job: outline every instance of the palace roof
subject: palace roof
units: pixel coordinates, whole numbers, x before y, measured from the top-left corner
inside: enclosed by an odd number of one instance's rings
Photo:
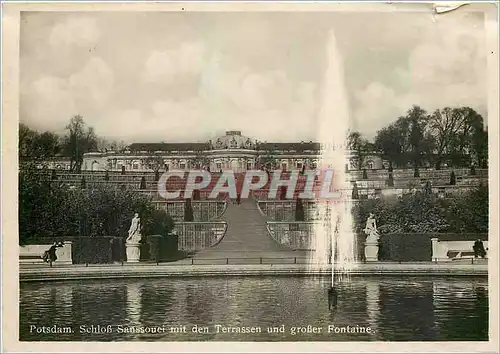
[[[310,142],[288,143],[272,143],[266,142],[258,144],[258,149],[263,150],[267,150],[274,151],[272,150],[283,151],[294,151],[298,152],[309,151],[315,151],[320,150],[320,143]]]
[[[210,143],[134,143],[128,146],[128,150],[133,151],[202,151],[210,149]]]

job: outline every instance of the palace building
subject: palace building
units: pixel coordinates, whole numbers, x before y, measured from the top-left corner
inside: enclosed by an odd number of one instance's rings
[[[242,135],[241,131],[228,131],[223,135],[207,142],[165,143],[134,143],[130,145],[123,151],[112,151],[90,152],[85,154],[82,169],[86,171],[123,171],[142,172],[155,171],[197,169],[201,168],[216,172],[230,170],[237,172],[243,172],[247,170],[264,168],[285,170],[289,171],[315,168],[320,156],[320,151],[325,148],[316,142],[307,141],[285,143],[281,142],[261,142],[256,139]],[[380,169],[388,166],[376,152],[364,157],[363,168],[370,169]],[[348,151],[349,165],[346,169],[353,170],[358,169],[358,165],[355,152]],[[67,169],[62,161],[53,163],[52,168]]]

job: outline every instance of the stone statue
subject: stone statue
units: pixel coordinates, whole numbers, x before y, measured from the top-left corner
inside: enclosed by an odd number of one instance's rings
[[[126,240],[127,243],[137,243],[141,240],[140,227],[140,221],[139,214],[135,213],[134,217],[131,222],[131,225],[128,232],[129,235]]]
[[[379,241],[380,236],[377,229],[375,217],[373,213],[370,213],[368,218],[366,222],[366,225],[364,231],[367,236],[366,241],[368,243],[375,243]]]

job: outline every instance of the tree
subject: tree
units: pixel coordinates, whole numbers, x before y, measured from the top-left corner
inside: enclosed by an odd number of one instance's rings
[[[40,133],[31,129],[26,124],[19,124],[19,156],[20,160],[27,160],[25,159],[42,161],[55,156],[60,152],[61,148],[59,136],[54,133],[47,131]]]
[[[357,168],[358,170],[362,169],[365,157],[370,150],[372,150],[370,144],[367,140],[363,138],[359,132],[350,132],[347,139],[347,146],[349,150],[355,151],[356,157]]]
[[[97,149],[97,138],[93,128],[91,127],[87,127],[82,116],[76,115],[70,119],[70,121],[66,128],[68,132],[65,138],[64,149],[65,154],[71,158],[70,165],[70,171],[80,173],[83,162],[83,157],[84,153]]]
[[[391,165],[393,164],[397,166],[406,166],[408,162],[408,156],[409,148],[407,142],[407,134],[408,128],[404,117],[400,117],[397,121],[378,131],[375,138],[375,147],[382,152],[384,158],[390,161]]]
[[[466,107],[462,109],[465,112],[466,118],[465,117],[466,124],[470,126],[470,133],[469,142],[473,160],[472,163],[476,163],[480,168],[488,168],[488,133],[484,126],[483,117],[469,107]]]
[[[434,145],[434,139],[429,128],[429,116],[426,111],[417,106],[414,106],[408,111],[406,116],[399,117],[395,122],[384,128],[378,131],[376,136],[374,146],[383,153],[383,157],[398,166],[406,166],[410,163],[414,166],[421,166],[425,160],[431,160],[432,152]]]
[[[33,141],[38,132],[30,129],[27,125],[20,123],[19,126],[19,141],[18,139],[19,156],[20,160],[24,158],[30,157],[32,155],[32,151]]]
[[[436,143],[435,149],[436,161],[436,168],[439,169],[441,164],[445,158],[452,167],[467,167],[474,163],[485,168],[487,165],[488,153],[488,143],[487,132],[484,128],[483,118],[471,108],[467,107],[459,107],[457,108],[445,108],[441,110],[436,110],[431,117],[431,127]]]
[[[441,167],[444,157],[453,153],[454,143],[456,139],[463,122],[463,120],[457,110],[446,107],[446,108],[436,110],[430,117],[430,126],[435,139],[435,167],[438,171]]]
[[[434,144],[434,139],[428,128],[429,128],[429,116],[426,111],[418,106],[413,106],[408,112],[406,118],[409,122],[410,129],[409,132],[409,144],[411,148],[413,166],[416,168],[422,166],[425,159],[425,156],[430,157]]]

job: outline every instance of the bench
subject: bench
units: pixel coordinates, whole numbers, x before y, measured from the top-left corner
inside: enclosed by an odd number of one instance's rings
[[[469,259],[474,258],[474,253],[473,251],[455,250],[449,250],[447,253],[448,258],[451,258],[452,260],[463,259]]]
[[[473,248],[475,241],[441,241],[437,238],[431,238],[432,246],[432,261],[451,261],[463,259],[469,259],[474,258],[474,252]],[[488,241],[483,241],[484,250],[488,250]],[[487,253],[485,257],[487,259]]]

